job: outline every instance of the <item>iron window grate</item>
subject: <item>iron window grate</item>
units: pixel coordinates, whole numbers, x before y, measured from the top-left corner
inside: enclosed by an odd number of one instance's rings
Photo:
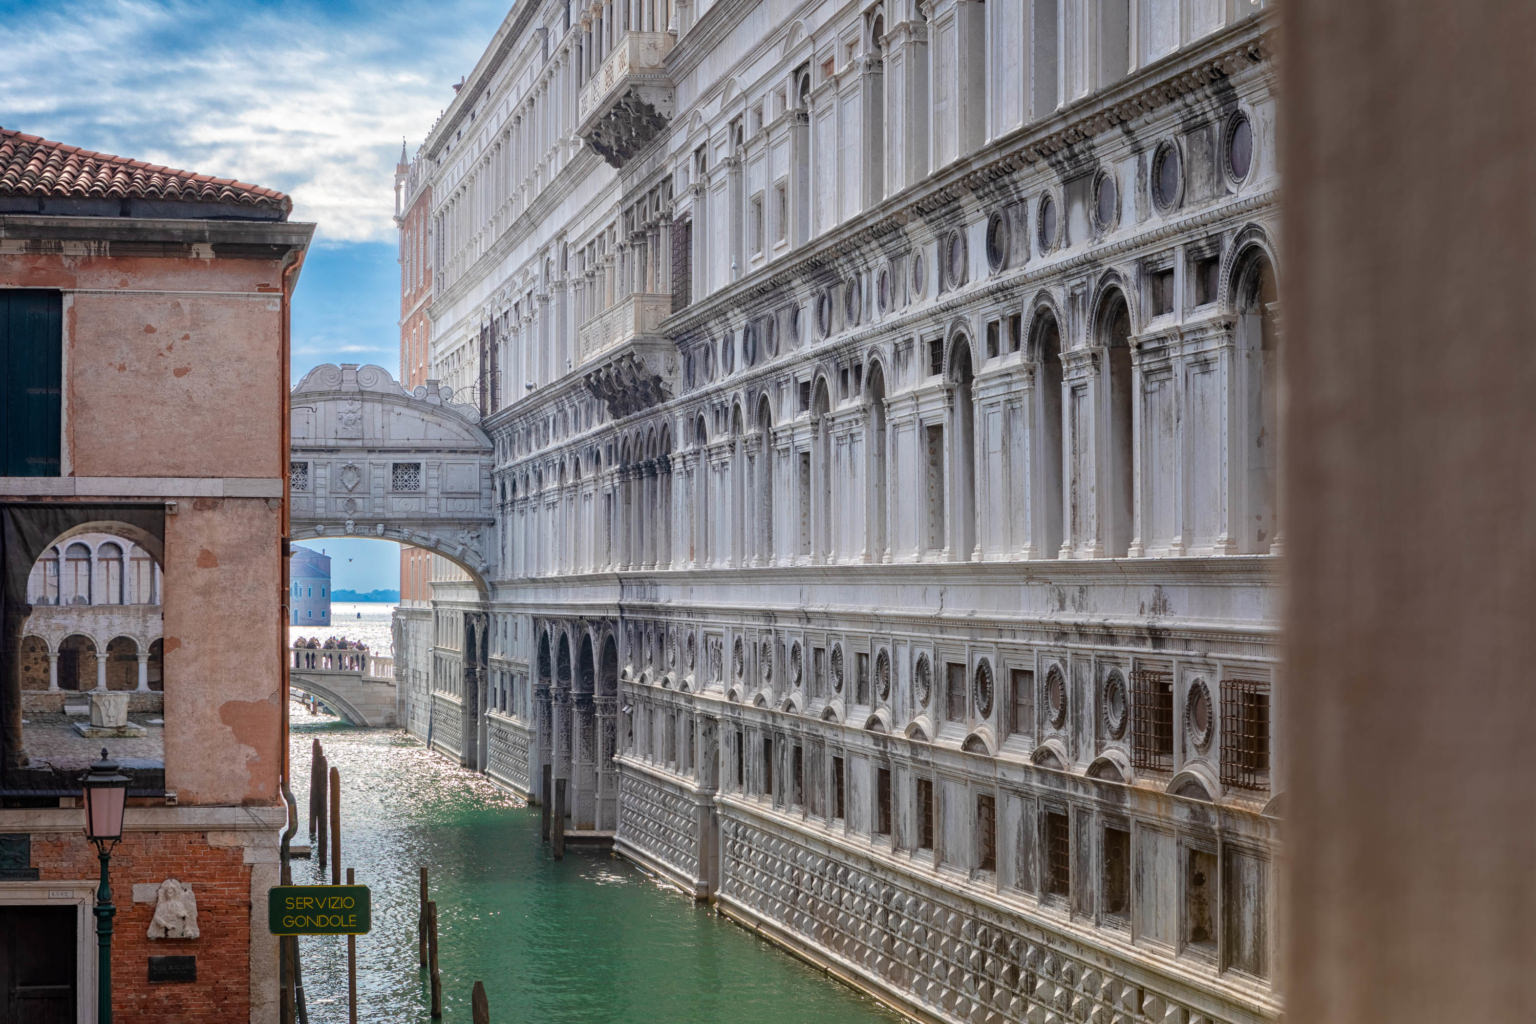
[[[420,491],[422,486],[422,464],[418,462],[409,463],[393,463],[391,481],[393,491]]]
[[[1171,672],[1152,670],[1139,670],[1131,672],[1133,726],[1132,763],[1134,768],[1164,771],[1171,770],[1173,759],[1173,681]]]
[[[1221,682],[1220,780],[1223,786],[1262,790],[1268,788],[1270,753],[1270,684],[1266,681],[1238,679],[1228,679]]]
[[[310,464],[306,461],[290,462],[290,489],[296,491],[308,491],[310,486]]]

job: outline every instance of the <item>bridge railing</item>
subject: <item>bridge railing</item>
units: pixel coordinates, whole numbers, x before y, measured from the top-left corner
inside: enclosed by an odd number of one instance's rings
[[[360,650],[290,647],[290,668],[303,672],[344,673],[375,680],[393,681],[394,675],[394,661],[393,657]]]

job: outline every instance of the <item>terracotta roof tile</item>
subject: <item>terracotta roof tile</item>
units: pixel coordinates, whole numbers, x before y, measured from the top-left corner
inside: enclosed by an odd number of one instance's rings
[[[204,175],[82,149],[0,127],[0,196],[81,199],[140,199],[165,202],[215,203],[279,212],[285,216],[292,210],[291,198],[281,192],[233,180]]]

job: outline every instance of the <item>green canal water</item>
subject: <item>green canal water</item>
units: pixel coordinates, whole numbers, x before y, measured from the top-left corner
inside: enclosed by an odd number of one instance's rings
[[[418,967],[416,925],[419,866],[428,866],[438,912],[445,1024],[469,1024],[472,983],[485,982],[493,1024],[714,1024],[893,1024],[903,1019],[608,853],[568,848],[564,860],[556,863],[539,840],[539,813],[482,777],[451,764],[403,732],[360,730],[294,710],[291,748],[294,779],[308,782],[312,739],[318,738],[342,778],[343,860],[372,891],[372,932],[357,939],[359,1022],[429,1022],[426,973]],[[305,987],[312,1024],[346,1022],[346,938],[306,937],[301,942]],[[295,884],[326,882],[316,860],[294,860]],[[302,815],[308,788],[294,787]],[[296,843],[308,841],[302,824]]]

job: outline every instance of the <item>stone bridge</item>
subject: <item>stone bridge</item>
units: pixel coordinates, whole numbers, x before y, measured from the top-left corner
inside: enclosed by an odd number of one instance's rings
[[[493,445],[479,425],[478,408],[451,401],[451,391],[434,382],[406,391],[383,367],[324,364],[311,369],[291,393],[291,533],[294,540],[328,537],[382,538],[429,550],[454,562],[482,584],[490,576],[495,557],[492,480]]]
[[[340,717],[354,725],[367,728],[394,727],[397,723],[396,689],[393,658],[363,652],[302,648],[290,648],[290,690],[314,696]]]

